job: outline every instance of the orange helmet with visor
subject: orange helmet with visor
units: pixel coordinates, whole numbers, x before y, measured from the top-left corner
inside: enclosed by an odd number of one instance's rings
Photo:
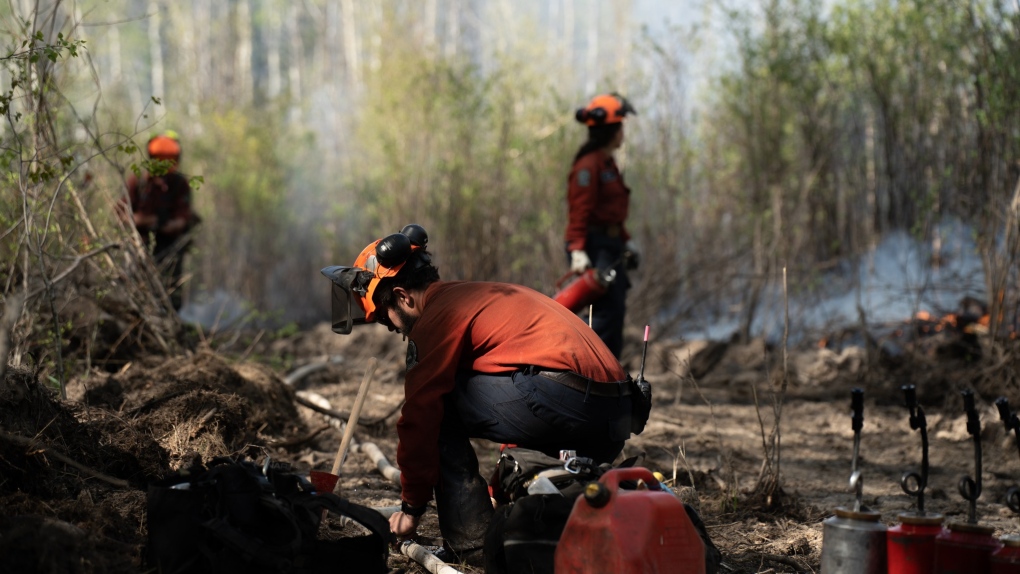
[[[412,257],[416,252],[425,250],[428,240],[427,232],[419,225],[411,224],[404,227],[402,231],[372,242],[362,250],[352,266],[330,266],[322,269],[321,273],[332,281],[332,330],[340,334],[350,334],[354,325],[377,322],[378,309],[374,296],[381,280],[397,276],[407,263],[413,260],[418,267],[429,264],[431,258],[423,252],[417,257]]]
[[[619,123],[629,114],[638,114],[625,98],[615,93],[596,95],[586,107],[577,109],[575,116],[578,121],[589,126],[594,126]]]

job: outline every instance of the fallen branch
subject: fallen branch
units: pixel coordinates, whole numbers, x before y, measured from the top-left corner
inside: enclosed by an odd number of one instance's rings
[[[296,369],[286,376],[284,380],[285,384],[292,386],[313,373],[326,368],[331,365],[343,363],[344,359],[342,356],[331,356],[328,360],[312,362]]]
[[[8,433],[0,429],[0,438],[21,446],[32,448],[39,448],[43,452],[67,465],[108,483],[121,488],[125,488],[129,487],[129,483],[125,480],[109,476],[75,461],[48,445],[41,444],[36,440]]]
[[[76,256],[70,265],[57,275],[48,281],[48,285],[36,289],[28,294],[27,299],[30,299],[41,293],[48,288],[64,279],[79,265],[85,260],[114,248],[120,247],[120,243],[111,243],[90,251],[84,254]]]
[[[300,445],[313,439],[323,431],[330,428],[330,424],[324,424],[305,435],[288,439],[270,442],[267,446],[274,447],[291,447]]]
[[[350,452],[362,452],[369,455],[381,473],[387,478],[397,484],[400,484],[400,471],[390,464],[381,451],[374,443],[359,443],[356,436],[352,436]],[[329,400],[316,393],[305,391],[298,391],[298,395],[302,395],[309,403],[315,405],[312,410],[320,410],[331,411]],[[330,416],[327,420],[329,425],[341,432],[346,428],[342,418]]]
[[[411,558],[420,564],[432,574],[461,574],[461,572],[443,562],[421,545],[411,541],[403,541],[400,546],[401,553]]]
[[[762,558],[766,560],[783,564],[795,568],[797,572],[813,572],[799,561],[791,557],[781,555],[767,554],[761,554]]]
[[[309,391],[296,391],[295,398],[298,404],[309,408],[316,412],[345,422],[352,414],[347,412],[334,410],[308,398],[309,394],[316,394]],[[397,412],[405,404],[402,399],[399,404],[384,415],[376,419],[358,420],[358,424],[364,427],[368,428],[380,425]]]

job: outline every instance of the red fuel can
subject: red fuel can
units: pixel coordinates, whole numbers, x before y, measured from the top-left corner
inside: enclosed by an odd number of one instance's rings
[[[1020,574],[1020,535],[1014,534],[1000,537],[1003,546],[994,552],[990,559],[991,564],[990,569],[990,574]]]
[[[943,526],[944,517],[940,514],[927,514],[905,513],[898,516],[899,523],[887,529],[887,550],[888,572],[892,574],[934,574],[935,538],[945,530]]]
[[[647,468],[633,467],[610,470],[601,477],[599,482],[589,484],[582,496],[577,499],[556,548],[554,562],[556,574],[705,574],[705,551],[703,543],[679,499],[671,493],[660,490],[653,474]],[[638,489],[631,490],[619,488],[620,481],[638,481]]]
[[[990,572],[990,563],[991,555],[1002,546],[1001,542],[991,535],[995,529],[986,526],[964,523],[951,523],[947,529],[935,538],[935,574],[986,574]]]

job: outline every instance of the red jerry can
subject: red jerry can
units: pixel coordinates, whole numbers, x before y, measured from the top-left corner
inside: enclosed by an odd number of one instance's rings
[[[1004,545],[994,552],[990,559],[991,564],[990,569],[990,574],[1020,574],[1020,535],[1012,534],[999,538]]]
[[[898,515],[899,523],[887,529],[887,548],[888,572],[892,574],[934,574],[935,538],[945,530],[943,526],[944,517],[940,514],[927,514],[906,513]]]
[[[991,534],[995,531],[992,527],[967,523],[952,523],[947,530],[937,536],[935,543],[935,574],[986,574],[990,572],[990,560],[992,553],[999,549],[1003,544]]]
[[[555,574],[705,574],[705,547],[681,501],[674,494],[662,490],[653,474],[647,468],[633,467],[609,470],[597,482],[589,484],[583,495],[577,498],[556,548],[554,562]],[[637,489],[620,489],[621,481],[637,481]]]

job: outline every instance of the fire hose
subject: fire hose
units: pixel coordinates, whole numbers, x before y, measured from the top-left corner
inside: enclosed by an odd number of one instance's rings
[[[400,543],[400,553],[414,560],[433,574],[463,574],[441,560],[426,548],[418,543],[409,540]],[[349,452],[362,452],[368,455],[381,473],[392,482],[400,485],[400,471],[387,460],[376,444],[369,442],[359,443],[352,434]],[[288,375],[284,382],[290,386],[305,376],[325,367],[329,363],[323,362],[304,366]],[[332,406],[326,398],[314,392],[300,390],[295,393],[310,403],[318,405],[324,409],[332,410]],[[402,508],[398,505],[387,507],[373,507],[373,509],[387,518]],[[344,422],[335,417],[323,414],[328,424],[342,432],[345,426]],[[346,517],[341,517],[341,525],[343,526],[352,521]]]

